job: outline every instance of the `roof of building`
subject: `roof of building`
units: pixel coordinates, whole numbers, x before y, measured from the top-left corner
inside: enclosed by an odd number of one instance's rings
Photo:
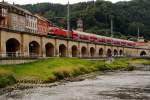
[[[41,16],[37,14],[35,14],[36,17],[41,20],[49,22],[47,19],[42,16]]]
[[[16,6],[16,5],[5,2],[0,2],[0,5],[7,7],[12,7],[18,10],[20,10],[27,14],[28,14],[32,15],[33,14],[29,11],[20,7]]]

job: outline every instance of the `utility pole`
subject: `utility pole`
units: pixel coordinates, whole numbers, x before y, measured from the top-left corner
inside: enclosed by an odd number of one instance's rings
[[[67,24],[68,36],[69,37],[70,25],[70,7],[69,0],[68,1],[67,14]]]
[[[140,34],[140,30],[138,26],[138,30],[137,37],[138,35],[138,40],[139,42]]]
[[[69,39],[70,33],[70,7],[69,0],[68,1],[67,14],[67,33]],[[68,47],[69,47],[69,43],[67,39],[67,53],[68,57],[71,57],[71,55],[70,55]]]
[[[111,36],[113,39],[113,18],[111,16]]]
[[[93,0],[94,8],[95,6],[95,2],[97,1]]]
[[[107,25],[108,27],[107,20],[107,13],[105,13],[105,34],[107,35],[108,34],[108,30],[106,29],[108,28]]]

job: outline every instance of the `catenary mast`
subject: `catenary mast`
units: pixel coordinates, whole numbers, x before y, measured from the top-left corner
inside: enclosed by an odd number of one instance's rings
[[[70,25],[70,5],[69,0],[68,0],[67,13],[67,25],[68,35],[69,37]]]

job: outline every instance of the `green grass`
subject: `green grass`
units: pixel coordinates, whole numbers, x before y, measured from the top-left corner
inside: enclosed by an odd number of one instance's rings
[[[93,61],[80,59],[74,58],[51,58],[53,59],[39,60],[38,61],[26,64],[14,65],[0,65],[0,75],[5,75],[5,74],[13,76],[17,80],[38,80],[47,81],[49,82],[58,80],[63,79],[68,77],[72,77],[87,73],[89,73],[95,71],[113,70],[122,69],[126,69],[128,68],[128,64],[132,62],[140,62],[140,61],[144,62],[143,60],[137,59],[119,59],[115,60],[112,64],[106,64],[104,60],[98,61]]]
[[[132,64],[141,64],[146,65],[150,65],[150,59],[132,59]]]
[[[28,80],[29,79],[38,80],[46,80],[50,77],[54,77],[54,73],[56,73],[58,71],[71,71],[82,68],[83,67],[87,67],[87,69],[93,66],[97,61],[89,61],[78,59],[59,58],[52,58],[54,59],[41,60],[31,63],[26,64],[14,65],[6,65],[0,66],[0,73],[9,73],[13,74],[16,78],[18,80],[25,80],[23,79]]]

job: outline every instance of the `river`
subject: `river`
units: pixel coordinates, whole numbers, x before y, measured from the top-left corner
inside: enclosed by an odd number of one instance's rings
[[[40,87],[31,89],[19,90],[15,90],[11,92],[0,96],[0,100],[150,100],[150,66],[145,66],[145,69],[144,67],[140,67],[133,71],[127,72],[129,71],[115,72],[107,72],[107,73],[103,75],[99,75],[94,78],[85,79],[85,80],[77,82],[68,82],[61,85],[56,86],[52,87]]]

